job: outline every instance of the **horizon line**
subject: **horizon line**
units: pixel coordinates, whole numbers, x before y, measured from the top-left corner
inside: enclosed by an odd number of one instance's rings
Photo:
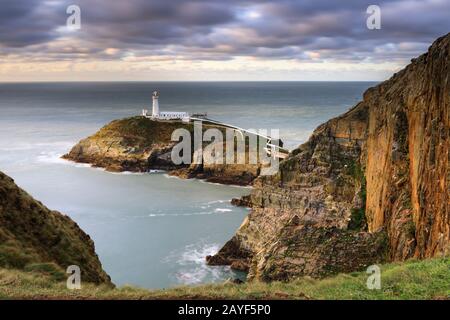
[[[159,83],[163,82],[168,83],[202,83],[237,82],[262,82],[260,83],[275,82],[285,83],[292,82],[290,83],[299,82],[381,82],[387,80],[387,79],[383,80],[48,80],[16,81],[0,81],[0,84],[28,83],[120,83],[124,82],[137,83]]]

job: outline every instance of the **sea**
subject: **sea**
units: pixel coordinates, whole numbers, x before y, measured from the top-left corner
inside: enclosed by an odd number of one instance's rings
[[[346,111],[362,99],[362,92],[377,83],[371,82],[68,82],[50,83],[0,83],[0,170],[13,178],[17,184],[48,207],[70,216],[94,240],[97,252],[104,268],[117,286],[131,285],[146,288],[166,288],[183,285],[194,285],[224,281],[233,278],[245,278],[245,274],[232,271],[229,267],[213,267],[205,265],[205,256],[216,253],[232,236],[249,212],[246,208],[231,206],[230,199],[251,193],[251,188],[213,184],[198,180],[184,180],[169,176],[164,172],[138,173],[112,173],[61,159],[79,140],[92,134],[112,120],[141,114],[142,109],[151,109],[151,95],[154,90],[160,90],[160,111],[186,111],[192,113],[207,113],[208,117],[248,129],[278,130],[285,147],[292,149],[305,142],[316,127],[327,120]]]

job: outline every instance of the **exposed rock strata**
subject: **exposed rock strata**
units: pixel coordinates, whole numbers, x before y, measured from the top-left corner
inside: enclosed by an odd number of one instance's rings
[[[318,127],[308,141],[292,152],[289,158],[282,162],[278,174],[271,177],[260,177],[255,180],[253,193],[238,203],[251,205],[252,210],[232,239],[214,256],[206,258],[209,264],[247,265],[250,279],[275,280],[288,280],[302,275],[323,276],[331,273],[352,271],[386,260],[404,260],[412,257],[426,258],[450,253],[449,181],[450,177],[449,169],[450,53],[450,34],[435,41],[426,54],[412,60],[411,64],[388,80],[366,91],[363,100],[348,112]]]

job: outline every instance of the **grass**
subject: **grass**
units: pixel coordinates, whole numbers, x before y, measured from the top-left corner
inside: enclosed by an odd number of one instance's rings
[[[18,187],[11,178],[0,172],[0,268],[25,270],[37,272],[41,271],[52,272],[56,277],[58,273],[61,278],[61,270],[57,270],[56,266],[83,265],[83,276],[92,282],[101,283],[107,281],[108,277],[101,267],[100,261],[94,251],[93,241],[80,229],[78,225],[67,216],[48,209],[41,203],[32,198],[28,193]],[[62,274],[65,278],[65,273]]]
[[[186,286],[162,290],[149,290],[132,287],[124,287],[113,289],[106,286],[98,286],[91,284],[84,284],[81,290],[67,290],[64,282],[55,277],[55,270],[50,266],[35,266],[34,270],[27,272],[9,269],[0,269],[0,299],[7,299],[450,299],[450,257],[419,261],[413,260],[402,263],[389,264],[381,265],[381,290],[369,290],[366,286],[366,282],[369,275],[364,272],[356,272],[349,274],[342,274],[321,280],[304,277],[288,283],[278,282],[267,283],[255,282],[236,284],[228,282],[224,283],[190,287]]]

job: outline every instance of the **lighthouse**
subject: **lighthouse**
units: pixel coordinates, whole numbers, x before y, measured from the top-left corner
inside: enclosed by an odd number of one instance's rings
[[[152,117],[154,118],[158,118],[159,116],[159,103],[158,99],[159,97],[159,93],[158,91],[154,91],[152,95],[153,104],[152,107]]]
[[[161,120],[181,120],[185,122],[189,122],[190,121],[190,117],[188,112],[174,112],[166,111],[160,112],[159,109],[159,91],[154,91],[152,94],[152,113],[150,117],[148,114],[148,110],[143,108],[142,112],[142,116],[147,118],[151,118],[151,119],[160,121]]]

